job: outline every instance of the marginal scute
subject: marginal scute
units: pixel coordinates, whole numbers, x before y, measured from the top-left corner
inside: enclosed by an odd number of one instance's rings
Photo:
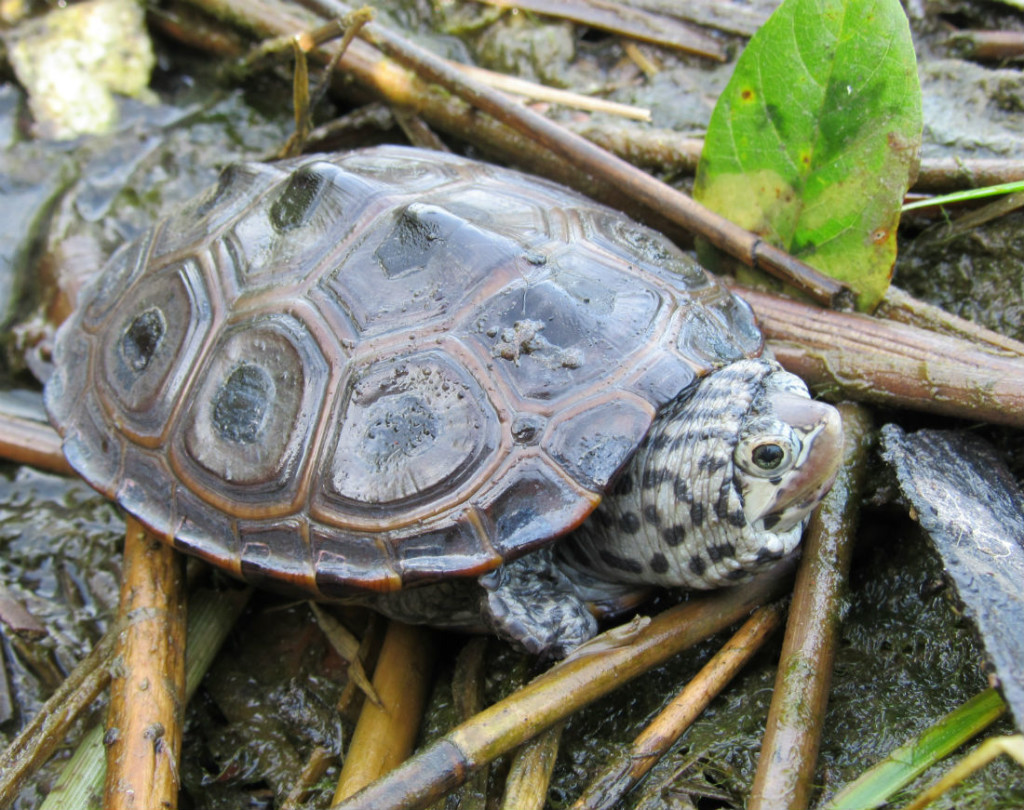
[[[464,513],[455,516],[453,520],[444,520],[437,529],[426,528],[402,539],[394,545],[394,554],[403,585],[437,580],[440,572],[449,564],[455,569],[471,574],[482,574],[494,568],[501,563],[501,558],[479,531],[479,524]]]
[[[168,534],[173,535],[175,547],[190,554],[195,555],[237,576],[241,576],[240,565],[240,546],[236,532],[237,519],[223,510],[213,509],[197,495],[184,486],[174,486],[173,507],[174,522]]]
[[[386,537],[367,532],[338,531],[337,527],[318,525],[310,529],[310,542],[315,571],[315,590],[321,595],[328,598],[347,598],[369,591],[384,592],[396,590],[402,586],[401,578],[395,570],[390,556]]]
[[[122,456],[127,441],[125,437],[110,430],[100,407],[91,394],[74,399],[75,415],[74,427],[64,434],[63,452],[70,465],[94,487],[107,496],[113,498],[118,487]]]
[[[165,460],[157,451],[137,451],[124,454],[124,466],[118,477],[115,500],[147,526],[172,526],[177,522],[174,509],[176,483]]]
[[[517,556],[569,530],[583,520],[597,502],[596,496],[589,500],[581,495],[581,491],[540,456],[527,456],[505,472],[509,482],[507,486],[494,488],[483,500],[483,512],[494,527],[494,543],[498,551],[509,558]]]
[[[238,529],[240,541],[240,569],[245,579],[255,585],[272,586],[295,596],[301,596],[315,573],[309,545],[304,535],[305,521],[285,520],[268,523],[264,522],[252,523],[240,522]]]

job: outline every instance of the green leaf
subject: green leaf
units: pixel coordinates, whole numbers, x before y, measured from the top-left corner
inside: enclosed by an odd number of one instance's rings
[[[920,86],[908,23],[898,0],[785,0],[749,43],[713,113],[697,174],[694,197],[710,208],[833,277],[848,282],[858,293],[858,308],[871,310],[887,288],[896,252],[896,231],[902,199],[916,164],[921,132]]]

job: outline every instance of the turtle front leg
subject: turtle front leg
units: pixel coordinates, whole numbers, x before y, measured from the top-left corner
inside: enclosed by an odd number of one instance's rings
[[[478,580],[484,591],[481,607],[482,617],[496,635],[530,652],[546,658],[562,658],[575,648],[595,635],[597,631],[597,622],[571,580],[555,563],[550,547],[543,548],[502,566]]]

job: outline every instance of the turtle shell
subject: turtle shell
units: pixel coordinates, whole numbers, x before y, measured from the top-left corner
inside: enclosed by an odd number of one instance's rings
[[[71,464],[84,478],[174,545],[250,581],[331,598],[484,572],[568,532],[584,520],[642,440],[659,409],[717,366],[761,351],[761,338],[748,307],[662,236],[620,214],[550,182],[459,157],[398,146],[279,163],[231,165],[215,188],[116,253],[75,314],[59,331],[46,402]]]

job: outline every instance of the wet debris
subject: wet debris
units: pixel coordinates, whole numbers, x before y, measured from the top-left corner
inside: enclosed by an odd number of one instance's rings
[[[1020,729],[1024,724],[1024,566],[1024,497],[996,450],[981,438],[962,431],[922,430],[909,435],[892,423],[881,430],[882,456],[893,471],[912,518],[920,524],[943,562],[945,576],[953,584],[966,616],[975,624],[1003,693]]]
[[[113,94],[139,97],[148,94],[149,79],[155,60],[150,40],[145,30],[143,6],[133,0],[89,0],[23,23],[5,36],[9,59],[22,86],[28,91],[31,110],[36,124],[36,134],[46,139],[67,140],[83,135],[106,132],[114,128],[119,117]]]

